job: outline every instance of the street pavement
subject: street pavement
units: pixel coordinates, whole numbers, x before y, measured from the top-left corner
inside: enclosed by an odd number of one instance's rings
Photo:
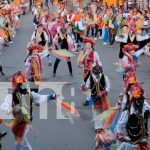
[[[70,102],[68,103],[75,102],[76,107],[79,111],[81,115],[79,119],[74,120],[73,124],[69,119],[56,119],[56,106],[55,102],[49,102],[47,110],[48,110],[48,119],[39,119],[39,107],[34,106],[33,111],[34,116],[33,121],[33,129],[29,135],[29,140],[32,146],[33,150],[94,150],[94,137],[95,139],[94,125],[92,121],[92,114],[91,107],[83,107],[82,104],[86,97],[80,92],[79,87],[83,80],[83,69],[78,68],[76,64],[77,54],[74,55],[76,56],[72,58],[73,73],[74,77],[70,77],[67,64],[63,61],[59,64],[56,77],[52,77],[53,66],[49,67],[48,64],[48,59],[43,59],[43,70],[42,81],[46,82],[46,86],[44,83],[44,87],[54,89],[56,93],[63,94],[60,96],[63,96],[65,101]],[[32,24],[32,16],[30,13],[26,15],[21,17],[21,29],[17,31],[17,36],[13,40],[14,44],[12,44],[3,51],[0,59],[4,67],[5,77],[0,76],[0,82],[8,81],[8,78],[14,73],[19,70],[24,71],[25,67],[24,64],[24,60],[27,55],[26,46],[29,41],[34,30],[34,26]],[[100,59],[103,65],[104,73],[109,77],[111,85],[111,89],[109,95],[109,99],[112,105],[115,105],[118,96],[122,90],[122,83],[121,76],[115,71],[115,67],[113,63],[118,61],[119,45],[117,42],[111,49],[108,45],[103,45],[101,40],[97,40],[95,48],[99,52]],[[137,69],[137,73],[140,81],[144,82],[143,86],[145,90],[149,102],[150,94],[149,86],[150,84],[150,66],[149,68],[150,61],[144,56],[140,56],[141,67]],[[14,150],[14,139],[10,129],[3,127],[8,131],[8,135],[2,140],[3,150]],[[54,65],[55,58],[52,56],[52,61]],[[64,84],[61,93],[60,85]],[[1,103],[4,99],[0,99]]]

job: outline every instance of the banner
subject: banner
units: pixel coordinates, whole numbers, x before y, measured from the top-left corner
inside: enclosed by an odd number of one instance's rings
[[[123,4],[123,0],[103,0],[104,5],[106,2],[108,6],[119,4],[122,5]]]

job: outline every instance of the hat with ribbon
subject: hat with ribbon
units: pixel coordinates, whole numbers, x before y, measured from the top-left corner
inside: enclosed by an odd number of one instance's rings
[[[123,50],[123,51],[130,52],[130,51],[134,51],[139,48],[139,46],[132,43],[128,43],[130,44],[124,45]]]
[[[27,82],[27,80],[24,74],[20,71],[19,71],[15,73],[10,80],[11,80],[12,84],[12,88],[15,89],[16,89],[17,85],[23,83]]]
[[[27,47],[28,51],[32,52],[35,51],[42,52],[44,49],[44,47],[38,44],[29,44]]]
[[[91,38],[86,37],[84,38],[83,39],[84,43],[91,43],[93,45],[97,44],[96,43],[96,41],[95,40]]]

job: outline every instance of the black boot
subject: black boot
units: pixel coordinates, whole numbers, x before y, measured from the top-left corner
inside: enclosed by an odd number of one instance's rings
[[[71,78],[73,76],[72,71],[72,65],[70,60],[69,62],[67,62],[70,74]]]
[[[2,76],[6,75],[4,74],[2,66],[0,64],[0,72]]]
[[[54,65],[53,73],[53,77],[57,76],[56,75],[56,71],[59,63],[60,63],[60,59],[58,59],[56,58]]]

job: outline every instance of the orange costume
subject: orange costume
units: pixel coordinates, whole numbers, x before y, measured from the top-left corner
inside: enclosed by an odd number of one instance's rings
[[[42,67],[41,59],[39,55],[37,54],[39,53],[34,54],[35,51],[39,52],[43,50],[43,46],[42,46],[35,44],[34,45],[30,45],[28,48],[28,50],[32,52],[32,55],[29,59],[30,65],[31,63],[31,69],[30,67],[31,71],[31,75],[32,79],[35,83],[36,84],[37,84],[41,81]]]
[[[77,62],[77,65],[80,67],[84,66],[84,82],[86,82],[90,74],[92,68],[94,64],[98,64],[100,66],[102,65],[99,59],[99,57],[96,51],[91,48],[86,48],[79,54]],[[89,38],[84,38],[84,42],[87,43],[91,43],[92,46],[93,44],[94,46],[95,42],[93,39]]]
[[[36,56],[32,56],[31,59],[31,67],[32,65],[31,70],[31,75],[33,76],[35,83],[37,83],[41,81],[42,67],[41,63],[41,59],[39,55],[37,54]]]

